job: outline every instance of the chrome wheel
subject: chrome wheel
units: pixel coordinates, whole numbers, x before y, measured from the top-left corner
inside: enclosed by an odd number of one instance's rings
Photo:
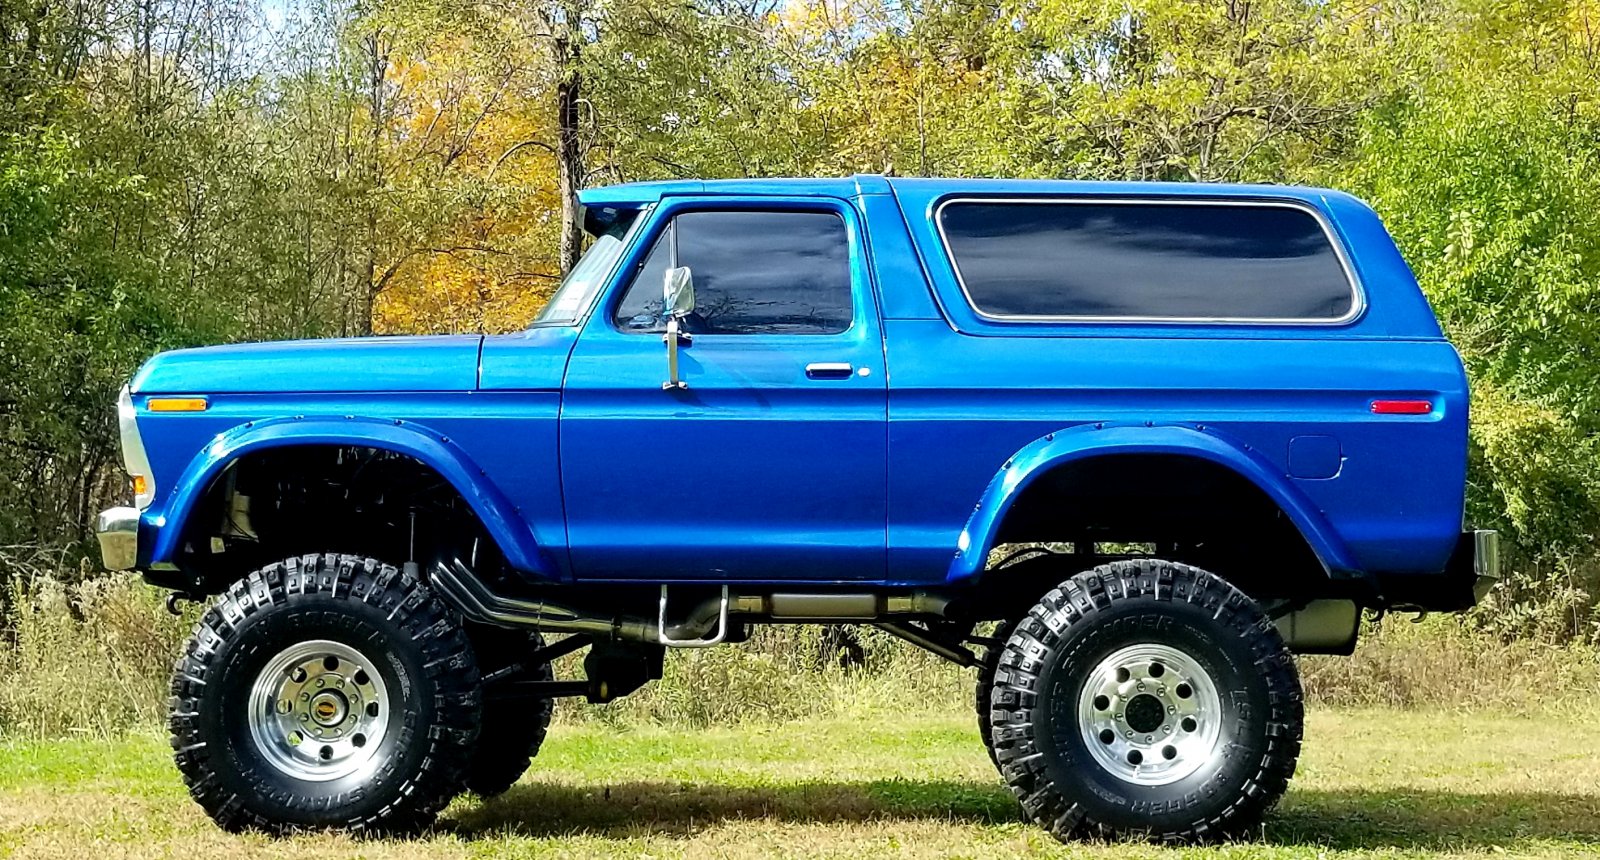
[[[319,781],[338,779],[371,770],[386,730],[391,705],[387,690],[375,663],[350,646],[328,640],[301,642],[281,652],[264,667],[251,687],[248,722],[251,738],[264,759],[283,772],[300,780]]]
[[[1112,775],[1131,783],[1153,786],[1171,784],[1193,773],[1216,754],[1221,729],[1221,701],[1211,676],[1193,658],[1178,649],[1153,643],[1128,646],[1104,658],[1089,675],[1079,696],[1078,716],[1084,744],[1095,761]]]

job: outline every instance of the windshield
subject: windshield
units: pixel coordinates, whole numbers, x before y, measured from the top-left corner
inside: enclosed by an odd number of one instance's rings
[[[534,319],[532,325],[568,325],[576,323],[590,304],[594,295],[613,268],[625,246],[629,231],[638,220],[639,210],[620,212],[613,223],[598,236],[562,282],[543,309]]]

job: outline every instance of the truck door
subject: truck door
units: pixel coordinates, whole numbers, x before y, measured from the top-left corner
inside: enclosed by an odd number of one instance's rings
[[[740,580],[882,580],[886,564],[886,390],[882,338],[856,211],[843,200],[807,198],[740,201],[671,198],[655,211],[649,229],[586,324],[568,364],[559,432],[563,490],[574,574],[583,579]],[[688,266],[695,294],[694,311],[683,317],[679,364],[683,388],[663,387],[669,375],[662,306],[665,271]]]

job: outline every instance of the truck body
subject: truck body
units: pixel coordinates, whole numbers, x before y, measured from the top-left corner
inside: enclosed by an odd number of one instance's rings
[[[181,598],[203,599],[285,559],[335,553],[396,565],[469,624],[657,648],[737,640],[752,623],[870,623],[981,671],[992,685],[1005,643],[974,651],[967,630],[992,621],[1013,632],[1069,577],[1106,566],[1165,563],[1208,572],[1255,604],[1294,651],[1349,652],[1361,609],[1462,610],[1497,572],[1496,536],[1463,526],[1468,406],[1467,378],[1409,269],[1371,208],[1340,191],[1280,186],[857,178],[651,182],[592,189],[581,196],[593,245],[536,321],[520,333],[243,344],[162,353],[138,371],[121,397],[122,441],[138,504],[103,513],[99,527],[108,567],[136,570]],[[548,691],[601,699],[594,680]],[[654,671],[597,662],[641,683]]]

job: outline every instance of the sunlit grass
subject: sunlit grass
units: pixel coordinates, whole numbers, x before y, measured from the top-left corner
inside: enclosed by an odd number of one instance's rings
[[[1321,711],[1310,717],[1306,753],[1290,794],[1256,840],[1222,847],[1167,849],[1144,845],[1059,845],[1025,822],[987,761],[966,713],[903,714],[691,731],[656,728],[618,730],[592,724],[559,726],[533,773],[501,799],[457,801],[431,833],[420,839],[367,841],[312,835],[283,840],[222,834],[189,802],[160,737],[141,734],[120,739],[0,744],[0,855],[76,858],[188,856],[432,858],[476,856],[628,857],[1017,857],[1417,857],[1510,855],[1564,857],[1600,854],[1600,739],[1582,729],[1582,713],[1570,720],[1389,710]]]

